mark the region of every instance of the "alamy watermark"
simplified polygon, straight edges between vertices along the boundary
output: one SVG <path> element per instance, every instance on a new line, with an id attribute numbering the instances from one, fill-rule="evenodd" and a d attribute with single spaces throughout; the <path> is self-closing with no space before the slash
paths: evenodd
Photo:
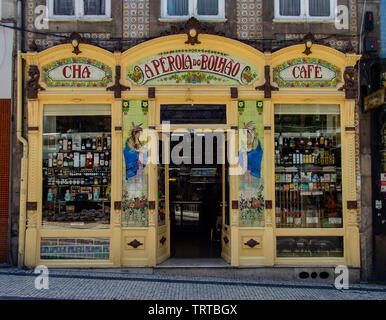
<path id="1" fill-rule="evenodd" d="M 343 265 L 338 265 L 335 269 L 335 275 L 336 275 L 334 284 L 336 289 L 340 290 L 344 289 L 348 290 L 349 288 L 349 270 L 347 266 Z"/>
<path id="2" fill-rule="evenodd" d="M 170 129 L 170 125 L 163 123 L 161 127 L 161 133 L 153 129 L 139 128 L 131 138 L 136 142 L 137 150 L 148 163 L 156 165 L 161 164 L 172 164 L 179 165 L 184 164 L 188 165 L 193 164 L 227 164 L 229 165 L 229 175 L 242 175 L 246 173 L 247 169 L 247 163 L 239 160 L 244 154 L 261 145 L 258 134 L 255 133 L 255 128 L 238 129 L 238 131 L 231 129 L 226 130 L 220 129 L 190 129 L 182 128 Z"/>
<path id="3" fill-rule="evenodd" d="M 48 267 L 47 267 L 43 265 L 38 265 L 34 270 L 34 274 L 39 274 L 35 279 L 34 286 L 35 284 L 35 289 L 40 290 L 44 289 L 47 290 L 49 289 L 49 272 Z"/>

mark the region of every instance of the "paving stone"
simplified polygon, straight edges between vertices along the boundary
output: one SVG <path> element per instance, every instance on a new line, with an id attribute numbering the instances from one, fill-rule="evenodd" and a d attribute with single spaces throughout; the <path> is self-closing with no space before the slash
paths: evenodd
<path id="1" fill-rule="evenodd" d="M 13 268 L 1 268 L 0 273 L 0 299 L 55 299 L 98 300 L 184 300 L 315 300 L 386 300 L 386 286 L 371 284 L 356 284 L 351 286 L 349 290 L 337 290 L 329 284 L 315 284 L 292 281 L 254 281 L 239 279 L 227 279 L 203 277 L 193 277 L 152 274 L 116 272 L 120 270 L 103 270 L 49 269 L 49 289 L 36 290 L 34 283 L 37 275 L 31 270 L 20 270 Z"/>

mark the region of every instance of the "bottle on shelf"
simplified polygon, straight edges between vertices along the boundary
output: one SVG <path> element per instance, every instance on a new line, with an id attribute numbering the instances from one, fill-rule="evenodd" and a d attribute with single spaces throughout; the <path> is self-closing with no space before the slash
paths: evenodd
<path id="1" fill-rule="evenodd" d="M 314 146 L 315 147 L 319 147 L 319 139 L 317 136 L 314 141 L 313 147 Z"/>
<path id="2" fill-rule="evenodd" d="M 92 168 L 93 166 L 93 156 L 92 152 L 87 152 L 86 157 L 86 168 Z"/>
<path id="3" fill-rule="evenodd" d="M 59 139 L 58 142 L 59 147 L 59 151 L 62 151 L 63 149 L 63 139 Z"/>
<path id="4" fill-rule="evenodd" d="M 307 140 L 306 143 L 307 148 L 311 148 L 313 145 L 313 143 L 310 135 L 309 135 Z"/>
<path id="5" fill-rule="evenodd" d="M 103 138 L 103 146 L 102 150 L 105 150 L 103 151 L 107 150 L 108 146 L 107 148 L 107 138 L 105 135 Z"/>
<path id="6" fill-rule="evenodd" d="M 110 150 L 111 148 L 111 137 L 109 136 L 107 136 L 107 149 Z"/>
<path id="7" fill-rule="evenodd" d="M 289 147 L 291 148 L 295 148 L 295 141 L 294 137 L 291 137 L 289 143 Z"/>
<path id="8" fill-rule="evenodd" d="M 99 166 L 102 167 L 106 166 L 105 165 L 105 160 L 104 153 L 101 153 L 100 156 Z"/>
<path id="9" fill-rule="evenodd" d="M 91 150 L 92 145 L 92 141 L 90 136 L 88 136 L 86 140 L 86 144 L 85 146 L 86 150 Z"/>
<path id="10" fill-rule="evenodd" d="M 324 138 L 323 134 L 321 134 L 319 142 L 319 144 L 321 147 L 324 146 Z"/>

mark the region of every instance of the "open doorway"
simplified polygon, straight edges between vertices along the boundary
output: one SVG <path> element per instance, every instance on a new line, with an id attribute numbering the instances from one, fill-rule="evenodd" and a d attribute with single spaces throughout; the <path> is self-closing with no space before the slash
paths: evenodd
<path id="1" fill-rule="evenodd" d="M 191 151 L 189 156 L 184 155 L 184 159 L 182 163 L 174 163 L 172 156 L 169 167 L 169 201 L 171 240 L 171 258 L 217 258 L 221 257 L 222 205 L 223 201 L 223 165 L 220 157 L 217 157 L 217 153 L 223 151 L 216 145 L 224 143 L 217 138 L 212 139 L 213 144 L 206 144 L 205 133 L 201 137 L 196 134 L 190 134 L 191 147 Z M 210 160 L 204 156 L 202 162 L 197 161 L 197 157 L 200 152 L 203 156 L 213 151 L 213 156 Z M 182 134 L 180 139 L 172 138 L 170 142 L 170 150 L 180 143 L 182 138 Z M 202 149 L 198 151 L 192 146 L 196 146 L 201 143 Z M 201 139 L 198 143 L 194 139 Z M 212 147 L 212 151 L 207 149 Z"/>

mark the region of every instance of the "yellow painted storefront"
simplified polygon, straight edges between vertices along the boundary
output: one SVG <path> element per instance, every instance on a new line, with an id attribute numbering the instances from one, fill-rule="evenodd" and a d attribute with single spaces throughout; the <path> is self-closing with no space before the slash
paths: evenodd
<path id="1" fill-rule="evenodd" d="M 161 131 L 160 113 L 161 105 L 170 104 L 226 104 L 226 124 L 217 125 L 171 125 L 171 128 L 221 129 L 238 134 L 239 124 L 239 101 L 263 101 L 262 116 L 263 134 L 260 138 L 264 147 L 263 159 L 264 199 L 264 226 L 240 226 L 239 197 L 239 180 L 237 175 L 229 175 L 229 221 L 225 224 L 225 205 L 223 211 L 221 242 L 221 257 L 232 266 L 274 266 L 278 265 L 317 266 L 346 265 L 353 267 L 360 267 L 360 246 L 357 219 L 360 210 L 351 204 L 356 201 L 355 148 L 354 112 L 356 99 L 346 99 L 345 92 L 337 90 L 344 84 L 343 79 L 334 85 L 323 87 L 307 86 L 280 87 L 279 91 L 272 91 L 272 96 L 267 98 L 264 91 L 254 89 L 265 84 L 265 66 L 270 66 L 271 84 L 276 87 L 274 71 L 276 67 L 298 58 L 317 59 L 330 63 L 343 72 L 348 67 L 353 67 L 360 57 L 354 54 L 344 54 L 331 48 L 315 44 L 310 55 L 304 55 L 304 45 L 296 45 L 271 53 L 263 53 L 242 43 L 222 37 L 202 34 L 198 36 L 201 43 L 193 46 L 185 43 L 187 35 L 174 35 L 147 41 L 124 52 L 112 52 L 87 44 L 80 44 L 80 56 L 73 53 L 74 47 L 70 44 L 59 45 L 40 52 L 30 52 L 20 55 L 26 62 L 25 77 L 31 65 L 40 69 L 40 86 L 46 90 L 39 90 L 37 98 L 27 98 L 28 122 L 28 152 L 22 161 L 27 164 L 22 173 L 26 186 L 25 197 L 21 197 L 21 206 L 26 208 L 25 216 L 21 212 L 21 224 L 26 221 L 24 246 L 19 251 L 24 258 L 24 264 L 28 266 L 43 264 L 50 267 L 93 267 L 154 266 L 168 259 L 171 251 L 169 204 L 166 196 L 165 224 L 158 226 L 157 165 L 150 163 L 147 168 L 147 202 L 154 204 L 148 207 L 147 226 L 122 226 L 122 180 L 124 176 L 122 151 L 124 128 L 122 108 L 123 101 L 148 101 L 147 126 L 156 131 Z M 110 107 L 111 123 L 111 180 L 110 223 L 104 228 L 45 228 L 42 220 L 43 200 L 43 146 L 44 108 L 48 105 L 59 105 L 62 110 L 89 105 L 102 105 Z M 276 226 L 275 210 L 277 206 L 275 196 L 275 106 L 285 104 L 308 106 L 334 105 L 339 107 L 341 135 L 342 198 L 343 224 L 338 228 L 288 228 Z M 130 81 L 126 75 L 129 67 L 161 53 L 182 50 L 197 50 L 208 52 L 221 52 L 237 59 L 257 70 L 255 79 L 248 84 L 232 85 L 140 85 Z M 108 83 L 102 87 L 84 86 L 61 86 L 59 82 L 49 86 L 43 81 L 44 68 L 58 60 L 79 57 L 102 62 L 111 72 Z M 50 238 L 71 239 L 108 239 L 109 253 L 106 259 L 44 259 L 41 254 L 41 240 Z M 277 254 L 277 237 L 343 237 L 343 255 L 338 257 L 282 257 Z M 131 88 L 121 92 L 121 97 L 115 99 L 114 92 L 105 89 L 113 85 L 117 66 L 121 67 L 120 84 Z M 230 87 L 237 88 L 237 94 L 232 97 Z M 155 95 L 149 95 L 149 87 L 155 87 Z M 246 244 L 252 239 L 258 243 L 252 246 Z M 165 188 L 168 195 L 168 180 L 166 176 Z"/>

